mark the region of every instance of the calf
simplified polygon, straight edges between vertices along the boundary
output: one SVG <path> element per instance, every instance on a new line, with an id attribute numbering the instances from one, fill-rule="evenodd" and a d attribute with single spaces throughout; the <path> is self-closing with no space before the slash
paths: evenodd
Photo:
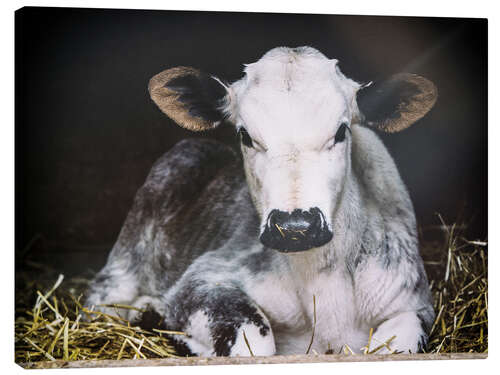
<path id="1" fill-rule="evenodd" d="M 399 74 L 380 84 L 362 85 L 344 76 L 336 63 L 311 47 L 272 49 L 257 62 L 246 66 L 244 77 L 230 85 L 192 68 L 180 67 L 169 69 L 153 77 L 148 85 L 151 97 L 161 110 L 181 126 L 194 131 L 209 130 L 225 120 L 234 125 L 241 140 L 241 157 L 223 144 L 208 140 L 182 140 L 155 163 L 145 183 L 139 191 L 107 263 L 92 283 L 86 305 L 106 310 L 101 304 L 120 303 L 152 308 L 161 316 L 166 327 L 186 332 L 187 336 L 176 336 L 173 341 L 180 353 L 207 356 L 235 356 L 304 353 L 309 347 L 317 352 L 338 351 L 347 345 L 356 352 L 367 344 L 370 330 L 375 329 L 371 342 L 373 347 L 395 336 L 383 351 L 417 352 L 424 347 L 434 316 L 427 279 L 418 249 L 415 214 L 408 193 L 388 152 L 370 127 L 389 132 L 396 132 L 409 126 L 427 113 L 435 103 L 438 91 L 430 81 L 416 75 Z M 140 318 L 131 313 L 128 318 L 134 320 Z"/>

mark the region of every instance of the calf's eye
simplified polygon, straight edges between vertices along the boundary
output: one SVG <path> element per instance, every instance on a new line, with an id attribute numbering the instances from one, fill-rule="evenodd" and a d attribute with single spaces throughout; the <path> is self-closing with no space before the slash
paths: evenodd
<path id="1" fill-rule="evenodd" d="M 254 147 L 252 139 L 249 135 L 245 128 L 241 127 L 240 129 L 239 127 L 238 133 L 240 137 L 241 142 L 247 147 L 252 148 Z"/>
<path id="2" fill-rule="evenodd" d="M 334 140 L 334 144 L 336 144 L 344 141 L 345 140 L 346 130 L 348 130 L 348 123 L 346 122 L 342 122 L 335 135 Z"/>

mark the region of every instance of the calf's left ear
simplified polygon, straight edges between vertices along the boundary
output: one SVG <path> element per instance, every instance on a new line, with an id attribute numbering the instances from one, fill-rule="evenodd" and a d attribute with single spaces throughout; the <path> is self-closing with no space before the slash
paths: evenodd
<path id="1" fill-rule="evenodd" d="M 366 86 L 357 92 L 357 98 L 358 107 L 364 117 L 366 125 L 373 127 L 385 132 L 391 133 L 398 132 L 407 128 L 420 119 L 433 107 L 437 99 L 437 88 L 432 82 L 425 78 L 414 74 L 406 73 L 399 73 L 389 78 L 388 80 Z"/>
<path id="2" fill-rule="evenodd" d="M 164 71 L 151 78 L 148 88 L 152 99 L 160 109 L 164 113 L 179 125 L 187 129 L 194 131 L 201 131 L 214 128 L 223 120 L 224 115 L 221 109 L 222 104 L 227 92 L 226 88 L 217 80 L 211 76 L 196 69 L 189 67 L 176 67 Z"/>

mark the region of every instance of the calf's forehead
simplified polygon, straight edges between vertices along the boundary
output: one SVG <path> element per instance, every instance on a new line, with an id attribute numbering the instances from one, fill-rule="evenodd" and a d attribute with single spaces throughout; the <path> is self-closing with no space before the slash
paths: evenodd
<path id="1" fill-rule="evenodd" d="M 288 49 L 289 50 L 281 50 L 276 53 L 269 53 L 255 63 L 246 65 L 245 71 L 248 81 L 256 85 L 260 83 L 271 83 L 275 87 L 287 91 L 291 89 L 295 86 L 316 81 L 323 81 L 331 78 L 335 71 L 337 60 L 330 60 L 322 55 L 318 55 L 300 54 Z"/>
<path id="2" fill-rule="evenodd" d="M 348 116 L 348 107 L 346 98 L 337 90 L 330 85 L 323 85 L 315 89 L 299 91 L 283 92 L 273 87 L 263 88 L 254 88 L 248 92 L 239 104 L 241 125 L 246 127 L 248 131 L 260 137 L 265 141 L 273 138 L 276 134 L 280 134 L 280 139 L 285 140 L 293 138 L 297 138 L 303 141 L 321 139 L 333 132 L 342 118 Z"/>
<path id="3" fill-rule="evenodd" d="M 302 143 L 308 140 L 314 143 L 323 139 L 332 133 L 344 117 L 350 118 L 354 95 L 360 85 L 342 75 L 337 66 L 337 60 L 330 60 L 318 51 L 309 47 L 290 48 L 280 47 L 267 52 L 258 62 L 245 66 L 245 77 L 233 85 L 233 109 L 236 115 L 234 118 L 252 134 L 266 141 L 275 138 L 277 133 L 284 142 L 290 137 L 300 138 Z"/>
<path id="4" fill-rule="evenodd" d="M 310 47 L 293 48 L 279 47 L 267 52 L 258 62 L 245 66 L 245 77 L 231 85 L 231 98 L 228 112 L 237 125 L 246 127 L 251 135 L 258 138 L 267 144 L 275 142 L 282 143 L 298 142 L 302 145 L 309 143 L 313 145 L 325 141 L 325 137 L 332 136 L 341 121 L 350 119 L 356 106 L 354 98 L 360 85 L 344 76 L 337 67 L 337 60 L 330 60 L 318 51 Z"/>
<path id="5" fill-rule="evenodd" d="M 292 137 L 299 138 L 304 142 L 308 139 L 312 142 L 319 141 L 334 131 L 340 120 L 344 117 L 349 117 L 349 99 L 340 87 L 332 67 L 319 64 L 318 69 L 311 67 L 309 71 L 292 73 L 285 71 L 294 69 L 292 67 L 280 66 L 276 74 L 267 77 L 268 72 L 257 79 L 253 79 L 251 74 L 247 79 L 244 88 L 238 98 L 238 104 L 239 119 L 247 129 L 263 139 L 271 139 L 277 134 L 281 134 L 280 139 L 285 140 Z"/>

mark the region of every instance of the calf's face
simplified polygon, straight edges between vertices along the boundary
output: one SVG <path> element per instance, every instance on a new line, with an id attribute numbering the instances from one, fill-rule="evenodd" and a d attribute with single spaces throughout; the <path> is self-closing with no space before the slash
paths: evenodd
<path id="1" fill-rule="evenodd" d="M 191 68 L 180 67 L 167 70 L 153 77 L 149 87 L 152 98 L 165 113 L 181 125 L 192 130 L 205 130 L 216 126 L 225 119 L 234 124 L 239 134 L 247 179 L 254 204 L 261 218 L 261 242 L 266 246 L 284 252 L 304 251 L 325 245 L 333 238 L 332 223 L 351 171 L 351 127 L 360 123 L 362 117 L 358 105 L 358 93 L 362 86 L 344 76 L 338 67 L 336 60 L 330 60 L 314 49 L 306 47 L 292 49 L 279 47 L 270 51 L 257 62 L 246 66 L 244 78 L 229 85 Z M 376 97 L 364 96 L 359 104 L 362 110 L 373 116 L 364 123 L 389 131 L 397 131 L 422 117 L 434 104 L 436 93 L 434 85 L 423 78 L 413 75 L 404 75 L 374 86 Z"/>
<path id="2" fill-rule="evenodd" d="M 357 112 L 355 97 L 359 85 L 343 76 L 338 67 L 336 60 L 329 60 L 319 53 L 305 50 L 276 49 L 271 51 L 256 63 L 246 66 L 245 77 L 231 86 L 231 103 L 228 108 L 229 116 L 239 132 L 247 179 L 253 200 L 261 219 L 261 240 L 264 245 L 284 252 L 301 251 L 322 246 L 330 241 L 333 235 L 331 221 L 341 197 L 350 166 L 350 129 L 353 117 Z"/>

